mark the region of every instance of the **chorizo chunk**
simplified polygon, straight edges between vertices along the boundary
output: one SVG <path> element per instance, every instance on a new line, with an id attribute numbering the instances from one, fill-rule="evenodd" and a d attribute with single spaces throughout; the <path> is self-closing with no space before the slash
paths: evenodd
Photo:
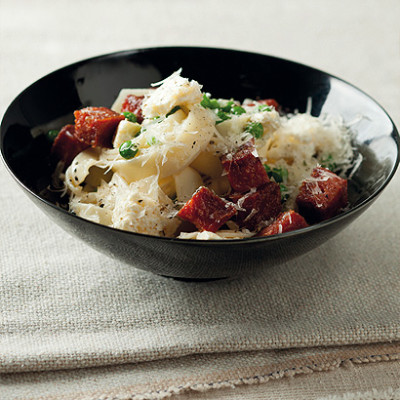
<path id="1" fill-rule="evenodd" d="M 51 154 L 55 156 L 58 159 L 64 161 L 65 167 L 69 166 L 74 158 L 82 151 L 89 147 L 86 143 L 79 141 L 75 135 L 75 125 L 65 125 L 60 131 L 54 141 L 51 150 Z"/>
<path id="2" fill-rule="evenodd" d="M 308 223 L 316 223 L 330 218 L 338 214 L 347 204 L 347 180 L 340 177 L 326 168 L 320 167 L 315 167 L 310 178 L 306 179 L 302 184 L 298 195 L 296 201 L 300 214 L 304 216 Z"/>
<path id="3" fill-rule="evenodd" d="M 82 142 L 92 147 L 111 147 L 111 141 L 119 122 L 125 118 L 124 116 L 113 111 L 105 107 L 87 107 L 74 112 L 75 118 L 75 136 Z"/>
<path id="4" fill-rule="evenodd" d="M 142 123 L 143 119 L 142 109 L 142 105 L 144 98 L 144 96 L 138 96 L 131 94 L 129 94 L 125 99 L 122 105 L 121 112 L 129 112 L 134 113 L 136 117 L 139 124 Z"/>
<path id="5" fill-rule="evenodd" d="M 237 212 L 233 204 L 226 202 L 215 194 L 209 189 L 205 187 L 200 187 L 194 194 L 181 209 L 178 214 L 179 217 L 192 223 L 201 231 L 206 231 L 215 232 Z"/>
<path id="6" fill-rule="evenodd" d="M 288 232 L 300 229 L 309 226 L 303 217 L 299 214 L 292 210 L 281 213 L 274 222 L 273 222 L 268 226 L 260 231 L 257 236 L 269 236 L 277 234 L 282 233 Z"/>
<path id="7" fill-rule="evenodd" d="M 221 160 L 224 169 L 227 173 L 228 179 L 234 191 L 242 193 L 249 191 L 250 189 L 259 187 L 270 181 L 265 169 L 259 158 L 253 155 L 254 145 L 251 141 L 241 146 L 236 153 L 223 156 Z"/>
<path id="8" fill-rule="evenodd" d="M 275 218 L 280 213 L 282 208 L 281 203 L 281 197 L 280 188 L 277 183 L 271 181 L 266 183 L 255 191 L 251 191 L 245 194 L 239 193 L 235 193 L 230 196 L 230 199 L 238 205 L 242 210 L 237 213 L 236 221 L 240 227 L 244 227 L 250 230 L 255 230 L 263 222 Z"/>

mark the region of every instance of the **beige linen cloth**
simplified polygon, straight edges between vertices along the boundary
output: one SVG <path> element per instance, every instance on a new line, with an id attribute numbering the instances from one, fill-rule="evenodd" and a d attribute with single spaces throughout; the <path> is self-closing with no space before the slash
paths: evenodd
<path id="1" fill-rule="evenodd" d="M 400 182 L 398 175 L 379 200 L 348 229 L 315 251 L 283 265 L 268 268 L 257 274 L 229 280 L 204 283 L 189 283 L 155 276 L 101 255 L 64 232 L 37 209 L 21 191 L 2 165 L 0 173 L 1 278 L 0 285 L 1 333 L 0 337 L 1 399 L 18 398 L 127 399 L 159 399 L 172 395 L 266 382 L 286 377 L 331 370 L 351 364 L 358 365 L 374 362 L 395 362 L 400 356 L 399 211 L 395 204 Z M 392 374 L 400 373 L 397 367 Z"/>

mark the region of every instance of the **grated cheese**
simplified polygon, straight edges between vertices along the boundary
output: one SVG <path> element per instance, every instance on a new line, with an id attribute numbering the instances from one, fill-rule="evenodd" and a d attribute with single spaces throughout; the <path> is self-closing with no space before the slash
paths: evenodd
<path id="1" fill-rule="evenodd" d="M 255 139 L 255 155 L 271 168 L 285 168 L 288 173 L 284 182 L 287 198 L 283 209 L 288 210 L 295 207 L 295 199 L 302 181 L 309 177 L 313 168 L 328 159 L 333 160 L 341 176 L 358 167 L 362 159 L 354 159 L 350 132 L 341 119 L 330 116 L 312 117 L 310 113 L 281 116 L 273 107 L 266 108 L 255 100 L 245 99 L 241 106 L 246 111 L 239 115 L 231 114 L 222 123 L 215 110 L 200 106 L 203 96 L 200 83 L 181 77 L 179 70 L 159 83 L 155 89 L 123 89 L 112 107 L 118 113 L 127 94 L 145 95 L 142 110 L 145 119 L 141 125 L 124 120 L 120 122 L 115 136 L 113 149 L 88 149 L 77 155 L 63 177 L 70 199 L 70 210 L 84 218 L 120 229 L 160 236 L 174 236 L 180 222 L 176 216 L 179 209 L 198 187 L 205 185 L 221 195 L 228 194 L 231 187 L 219 160 L 221 156 L 234 151 L 254 136 L 245 128 L 251 123 L 261 124 L 263 134 Z M 205 240 L 236 239 L 254 236 L 254 232 L 240 229 L 230 220 L 227 229 L 216 232 L 181 232 L 177 238 Z M 134 158 L 127 160 L 120 156 L 118 147 L 127 140 L 131 140 L 140 150 Z M 235 206 L 240 210 L 247 193 Z M 229 100 L 218 99 L 219 103 L 226 106 Z M 171 115 L 167 114 L 178 105 L 178 110 Z M 308 111 L 312 107 L 309 100 Z"/>

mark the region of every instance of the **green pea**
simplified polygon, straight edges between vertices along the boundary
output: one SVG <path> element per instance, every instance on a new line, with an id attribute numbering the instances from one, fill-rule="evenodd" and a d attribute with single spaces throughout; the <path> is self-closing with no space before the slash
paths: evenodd
<path id="1" fill-rule="evenodd" d="M 49 130 L 46 134 L 47 139 L 51 141 L 54 141 L 57 136 L 58 136 L 59 132 L 59 130 L 52 129 L 54 130 Z"/>
<path id="2" fill-rule="evenodd" d="M 130 140 L 127 141 L 121 144 L 121 146 L 119 148 L 119 152 L 122 157 L 128 160 L 134 158 L 137 154 L 139 150 L 137 147 L 137 145 Z"/>

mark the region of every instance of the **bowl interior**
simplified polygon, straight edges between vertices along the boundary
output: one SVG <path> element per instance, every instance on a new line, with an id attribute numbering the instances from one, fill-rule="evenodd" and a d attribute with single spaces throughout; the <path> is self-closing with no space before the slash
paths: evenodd
<path id="1" fill-rule="evenodd" d="M 286 60 L 258 54 L 222 49 L 187 47 L 168 47 L 126 51 L 85 60 L 58 70 L 37 81 L 20 94 L 10 106 L 4 116 L 1 127 L 1 152 L 7 167 L 21 185 L 43 203 L 60 206 L 66 208 L 66 198 L 47 190 L 53 169 L 49 159 L 50 144 L 43 133 L 50 129 L 59 129 L 62 125 L 73 122 L 73 110 L 87 106 L 110 106 L 122 88 L 143 88 L 168 76 L 182 66 L 184 76 L 196 80 L 203 85 L 203 90 L 211 93 L 214 97 L 243 99 L 247 97 L 274 98 L 289 112 L 298 111 L 305 112 L 310 98 L 312 106 L 311 114 L 315 116 L 325 113 L 342 117 L 345 123 L 351 123 L 354 134 L 354 144 L 363 161 L 349 183 L 350 210 L 335 219 L 341 219 L 370 203 L 385 187 L 393 175 L 399 162 L 399 136 L 389 116 L 373 99 L 355 87 L 337 78 L 318 70 Z M 314 226 L 313 230 L 333 222 L 327 221 Z M 278 239 L 262 238 L 264 242 Z M 67 218 L 80 219 L 71 215 Z"/>
<path id="2" fill-rule="evenodd" d="M 200 48 L 156 48 L 122 52 L 83 61 L 61 69 L 37 81 L 16 98 L 5 114 L 1 128 L 2 153 L 6 163 L 18 180 L 33 192 L 47 197 L 50 201 L 64 203 L 64 200 L 43 191 L 50 182 L 51 171 L 48 157 L 50 145 L 42 134 L 48 129 L 56 129 L 66 123 L 73 122 L 73 110 L 87 106 L 111 106 L 121 88 L 149 87 L 150 83 L 159 81 L 181 67 L 185 76 L 196 80 L 203 84 L 203 89 L 210 92 L 215 97 L 243 99 L 247 97 L 275 98 L 288 111 L 306 111 L 308 98 L 312 101 L 312 115 L 318 116 L 322 113 L 341 116 L 347 124 L 357 120 L 352 126 L 355 136 L 355 144 L 359 153 L 363 156 L 363 162 L 352 178 L 349 193 L 351 208 L 360 204 L 382 188 L 394 172 L 398 162 L 398 135 L 392 121 L 378 104 L 360 90 L 341 80 L 320 71 L 292 62 L 264 55 L 228 50 Z"/>

